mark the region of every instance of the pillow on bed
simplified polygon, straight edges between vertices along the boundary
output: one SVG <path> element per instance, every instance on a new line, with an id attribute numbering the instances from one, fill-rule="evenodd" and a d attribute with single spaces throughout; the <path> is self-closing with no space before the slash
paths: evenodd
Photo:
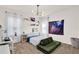
<path id="1" fill-rule="evenodd" d="M 39 36 L 39 33 L 32 33 L 28 35 L 26 36 L 28 37 L 34 37 Z"/>

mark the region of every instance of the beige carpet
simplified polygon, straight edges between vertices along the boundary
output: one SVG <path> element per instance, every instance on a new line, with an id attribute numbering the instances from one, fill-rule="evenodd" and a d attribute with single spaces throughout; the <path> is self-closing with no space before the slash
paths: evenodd
<path id="1" fill-rule="evenodd" d="M 44 54 L 40 51 L 34 46 L 33 45 L 26 42 L 22 43 L 18 43 L 14 45 L 14 53 L 17 54 Z M 54 50 L 51 54 L 79 54 L 79 49 L 77 48 L 75 48 L 70 45 L 62 43 L 58 48 Z"/>

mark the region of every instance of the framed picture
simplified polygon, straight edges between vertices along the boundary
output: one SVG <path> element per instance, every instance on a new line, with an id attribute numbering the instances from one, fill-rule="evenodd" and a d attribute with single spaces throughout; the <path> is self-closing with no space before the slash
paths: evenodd
<path id="1" fill-rule="evenodd" d="M 35 18 L 34 17 L 30 17 L 31 21 L 35 22 Z"/>
<path id="2" fill-rule="evenodd" d="M 49 33 L 51 34 L 64 35 L 64 20 L 60 20 L 62 21 L 55 21 L 49 22 Z"/>

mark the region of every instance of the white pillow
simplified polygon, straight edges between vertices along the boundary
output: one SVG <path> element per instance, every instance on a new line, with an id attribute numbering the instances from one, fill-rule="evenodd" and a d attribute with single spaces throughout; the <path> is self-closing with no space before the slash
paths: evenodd
<path id="1" fill-rule="evenodd" d="M 31 33 L 27 35 L 27 37 L 34 36 L 39 36 L 39 33 Z"/>

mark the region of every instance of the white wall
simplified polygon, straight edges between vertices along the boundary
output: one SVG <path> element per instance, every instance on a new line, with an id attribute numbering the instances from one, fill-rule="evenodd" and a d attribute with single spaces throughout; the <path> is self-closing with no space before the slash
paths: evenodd
<path id="1" fill-rule="evenodd" d="M 5 26 L 5 17 L 4 12 L 1 8 L 0 10 L 0 26 L 1 24 L 4 29 Z"/>
<path id="2" fill-rule="evenodd" d="M 71 44 L 71 39 L 70 41 L 71 37 L 74 37 L 79 38 L 79 7 L 75 7 L 73 8 L 72 8 L 65 10 L 59 12 L 51 15 L 49 19 L 49 21 L 53 21 L 60 20 L 64 19 L 64 35 L 59 35 L 49 34 L 49 36 L 52 36 L 54 40 L 56 40 L 64 43 Z"/>
<path id="3" fill-rule="evenodd" d="M 27 34 L 31 33 L 31 28 L 30 23 L 32 23 L 28 20 L 24 20 L 23 23 L 23 33 L 24 31 L 26 35 Z"/>
<path id="4" fill-rule="evenodd" d="M 0 26 L 1 24 L 4 30 L 5 28 L 5 19 L 4 21 L 5 17 L 4 19 L 5 16 L 2 9 L 0 9 Z M 2 29 L 0 29 L 0 40 L 1 42 L 2 33 Z"/>
<path id="5" fill-rule="evenodd" d="M 64 35 L 59 35 L 49 34 L 49 36 L 52 36 L 54 40 L 56 40 L 69 44 L 71 44 L 70 38 L 73 37 L 79 37 L 79 7 L 72 7 L 74 8 L 70 8 L 66 10 L 63 10 L 59 12 L 53 14 L 52 12 L 51 15 L 49 19 L 51 21 L 59 20 L 64 19 Z M 0 25 L 1 23 L 4 29 L 5 27 L 5 12 L 6 10 L 10 12 L 12 12 L 15 13 L 13 12 L 20 14 L 22 14 L 24 18 L 27 16 L 27 15 L 18 11 L 9 9 L 3 8 L 0 7 Z M 29 25 L 30 25 L 29 21 L 24 21 L 23 19 L 23 25 L 25 26 L 22 27 L 22 31 L 26 33 L 27 34 L 28 32 L 29 34 L 31 30 Z M 49 10 L 49 12 L 50 12 L 50 11 Z M 44 22 L 44 21 L 43 20 L 43 22 Z M 47 25 L 47 27 L 48 27 L 48 26 Z M 48 33 L 48 30 L 47 31 Z"/>
<path id="6" fill-rule="evenodd" d="M 0 25 L 2 25 L 2 27 L 5 31 L 6 26 L 5 21 L 6 23 L 6 16 L 5 11 L 7 11 L 11 13 L 15 13 L 19 15 L 22 15 L 23 18 L 22 19 L 23 22 L 21 30 L 23 31 L 21 32 L 23 32 L 27 33 L 25 34 L 30 33 L 30 29 L 29 25 L 30 27 L 29 23 L 31 23 L 29 21 L 25 21 L 24 18 L 28 16 L 27 15 L 21 12 L 15 10 L 9 9 L 4 8 L 0 7 Z M 1 39 L 0 38 L 0 40 L 1 40 Z"/>

